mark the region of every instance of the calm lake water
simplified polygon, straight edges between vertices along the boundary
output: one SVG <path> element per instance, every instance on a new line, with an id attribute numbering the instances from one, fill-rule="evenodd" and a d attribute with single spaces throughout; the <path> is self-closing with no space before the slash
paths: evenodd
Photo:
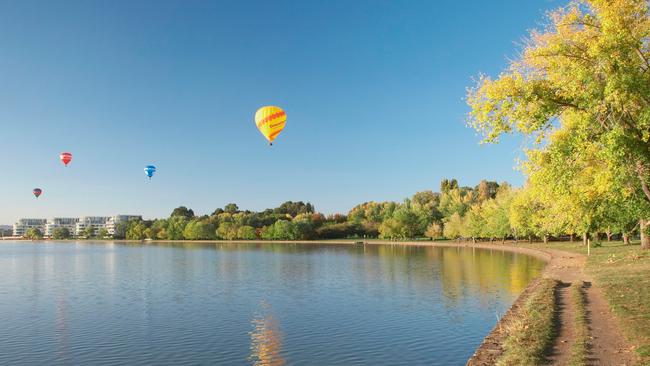
<path id="1" fill-rule="evenodd" d="M 134 245 L 121 243 L 58 243 L 0 242 L 0 364 L 5 365 L 313 365 L 463 365 L 486 335 L 529 281 L 540 274 L 544 263 L 528 256 L 499 251 L 462 248 L 272 244 L 177 244 Z"/>

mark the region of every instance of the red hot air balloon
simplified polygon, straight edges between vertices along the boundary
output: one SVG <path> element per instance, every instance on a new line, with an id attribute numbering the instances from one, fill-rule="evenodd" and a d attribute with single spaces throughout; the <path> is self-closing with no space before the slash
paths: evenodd
<path id="1" fill-rule="evenodd" d="M 64 164 L 66 166 L 69 164 L 72 159 L 72 154 L 68 152 L 64 152 L 60 154 L 60 159 Z"/>
<path id="2" fill-rule="evenodd" d="M 34 190 L 33 188 L 33 193 L 36 198 L 38 199 L 38 197 L 42 194 L 42 190 L 39 188 L 35 188 Z"/>

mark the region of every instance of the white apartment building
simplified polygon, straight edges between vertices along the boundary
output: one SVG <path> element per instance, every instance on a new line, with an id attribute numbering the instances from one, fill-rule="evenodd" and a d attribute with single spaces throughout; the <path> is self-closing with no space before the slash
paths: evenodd
<path id="1" fill-rule="evenodd" d="M 74 232 L 76 236 L 85 236 L 85 231 L 87 227 L 93 227 L 93 235 L 97 235 L 99 230 L 102 228 L 106 228 L 106 226 L 110 218 L 105 216 L 86 216 L 80 218 L 75 227 L 75 232 Z"/>
<path id="2" fill-rule="evenodd" d="M 109 235 L 114 235 L 116 227 L 118 224 L 132 220 L 142 220 L 142 215 L 117 215 L 113 216 L 87 216 L 79 218 L 68 218 L 58 217 L 47 219 L 21 218 L 13 225 L 13 235 L 19 237 L 23 237 L 28 229 L 33 228 L 38 228 L 45 237 L 51 237 L 53 233 L 54 229 L 63 227 L 67 228 L 72 236 L 84 236 L 86 227 L 93 227 L 93 235 L 97 235 L 100 229 L 105 228 Z"/>
<path id="3" fill-rule="evenodd" d="M 44 234 L 46 229 L 47 219 L 23 218 L 17 221 L 13 226 L 13 235 L 21 237 L 25 235 L 25 234 L 29 229 L 34 228 L 38 229 Z"/>
<path id="4" fill-rule="evenodd" d="M 141 220 L 143 216 L 137 215 L 117 215 L 109 218 L 108 222 L 106 224 L 106 228 L 110 236 L 115 234 L 115 229 L 117 225 L 123 222 L 127 222 L 131 220 Z"/>
<path id="5" fill-rule="evenodd" d="M 46 225 L 44 235 L 50 238 L 53 234 L 54 229 L 59 228 L 67 228 L 71 236 L 75 235 L 76 229 L 76 225 L 79 221 L 79 218 L 60 218 L 56 217 L 54 218 L 48 219 Z"/>

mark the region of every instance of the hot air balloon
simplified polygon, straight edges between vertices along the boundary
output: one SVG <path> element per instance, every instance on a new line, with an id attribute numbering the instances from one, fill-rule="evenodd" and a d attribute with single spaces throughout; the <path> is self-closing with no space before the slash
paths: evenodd
<path id="1" fill-rule="evenodd" d="M 156 167 L 152 165 L 149 165 L 144 168 L 144 170 L 146 175 L 151 179 L 151 178 L 155 172 L 156 171 Z"/>
<path id="2" fill-rule="evenodd" d="M 33 191 L 32 190 L 34 196 L 38 199 L 41 194 L 42 194 L 42 190 L 39 188 L 34 188 Z"/>
<path id="3" fill-rule="evenodd" d="M 60 159 L 64 164 L 66 166 L 69 164 L 72 159 L 72 154 L 68 152 L 64 152 L 60 154 Z"/>
<path id="4" fill-rule="evenodd" d="M 255 122 L 257 127 L 269 142 L 270 146 L 274 140 L 284 128 L 286 123 L 286 113 L 280 108 L 276 106 L 265 106 L 258 109 L 255 114 Z"/>

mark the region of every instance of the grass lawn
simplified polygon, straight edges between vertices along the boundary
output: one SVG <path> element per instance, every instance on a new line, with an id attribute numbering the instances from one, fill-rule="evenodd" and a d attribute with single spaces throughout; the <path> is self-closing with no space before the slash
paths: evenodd
<path id="1" fill-rule="evenodd" d="M 625 246 L 622 242 L 613 242 L 609 243 L 604 241 L 601 247 L 594 247 L 592 242 L 591 254 L 588 258 L 586 268 L 587 273 L 591 275 L 596 283 L 603 291 L 612 309 L 620 322 L 622 331 L 624 332 L 642 360 L 642 364 L 650 364 L 650 250 L 641 250 L 637 241 Z M 546 245 L 540 244 L 525 244 L 524 246 L 539 248 L 547 247 L 586 254 L 588 250 L 579 243 L 557 242 Z"/>

